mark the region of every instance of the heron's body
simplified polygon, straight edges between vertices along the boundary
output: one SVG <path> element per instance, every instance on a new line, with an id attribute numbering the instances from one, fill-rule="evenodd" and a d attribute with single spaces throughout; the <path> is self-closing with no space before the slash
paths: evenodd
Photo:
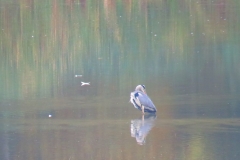
<path id="1" fill-rule="evenodd" d="M 145 86 L 143 85 L 138 85 L 133 93 L 132 91 L 130 95 L 130 100 L 132 104 L 133 104 L 135 108 L 140 110 L 144 113 L 143 114 L 146 112 L 153 113 L 157 111 L 156 107 L 155 106 L 151 100 L 146 93 L 145 88 Z"/>

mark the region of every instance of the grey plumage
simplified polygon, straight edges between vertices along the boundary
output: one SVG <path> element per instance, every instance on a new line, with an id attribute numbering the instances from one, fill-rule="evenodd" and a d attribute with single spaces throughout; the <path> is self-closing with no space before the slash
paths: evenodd
<path id="1" fill-rule="evenodd" d="M 145 86 L 143 85 L 138 85 L 133 93 L 132 91 L 130 95 L 130 100 L 132 104 L 133 104 L 135 108 L 141 110 L 144 114 L 144 112 L 148 112 L 152 113 L 157 111 L 156 107 L 155 106 L 151 100 L 146 93 L 145 88 Z"/>

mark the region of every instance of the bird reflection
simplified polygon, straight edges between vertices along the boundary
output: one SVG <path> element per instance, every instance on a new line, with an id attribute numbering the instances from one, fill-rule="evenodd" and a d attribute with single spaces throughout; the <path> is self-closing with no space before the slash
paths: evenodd
<path id="1" fill-rule="evenodd" d="M 152 128 L 153 128 L 155 120 L 156 120 L 156 114 L 149 114 L 145 115 L 142 115 L 142 118 L 133 120 L 131 120 L 131 136 L 136 138 L 137 143 L 140 145 L 141 145 L 145 144 L 145 140 L 147 135 Z"/>

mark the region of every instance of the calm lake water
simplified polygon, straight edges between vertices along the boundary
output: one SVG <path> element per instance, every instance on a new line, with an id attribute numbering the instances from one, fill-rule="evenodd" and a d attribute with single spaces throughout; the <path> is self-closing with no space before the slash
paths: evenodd
<path id="1" fill-rule="evenodd" d="M 120 1 L 108 0 L 101 1 L 91 0 L 26 0 L 12 1 L 0 0 L 0 142 L 0 160 L 77 160 L 81 159 L 122 160 L 134 159 L 145 160 L 155 159 L 170 160 L 240 160 L 240 134 L 240 40 L 239 1 L 235 0 L 223 1 L 208 0 L 188 1 L 141 0 L 137 1 L 125 0 Z M 158 112 L 154 115 L 148 114 L 143 115 L 129 103 L 130 93 L 139 84 L 144 84 L 149 95 L 157 108 Z M 81 86 L 81 82 L 90 82 L 90 85 Z"/>

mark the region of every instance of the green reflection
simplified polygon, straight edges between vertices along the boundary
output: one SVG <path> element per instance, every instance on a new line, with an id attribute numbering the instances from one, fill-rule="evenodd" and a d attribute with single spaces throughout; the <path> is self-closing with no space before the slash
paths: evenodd
<path id="1" fill-rule="evenodd" d="M 203 2 L 181 1 L 177 2 L 169 1 L 165 2 L 161 1 L 131 2 L 120 1 L 116 2 L 108 1 L 101 2 L 85 1 L 19 1 L 19 3 L 1 1 L 0 41 L 1 55 L 1 99 L 21 99 L 27 97 L 43 97 L 56 96 L 62 93 L 64 88 L 74 82 L 73 75 L 80 73 L 93 82 L 112 86 L 117 94 L 122 94 L 139 83 L 150 84 L 149 88 L 155 88 L 166 81 L 172 86 L 186 85 L 186 90 L 182 91 L 176 88 L 174 92 L 221 93 L 239 93 L 239 87 L 237 83 L 240 78 L 239 69 L 239 21 L 237 16 L 239 3 L 234 0 L 226 3 L 209 1 Z M 103 90 L 99 84 L 97 90 Z"/>
<path id="2" fill-rule="evenodd" d="M 55 154 L 62 153 L 63 149 L 67 151 L 63 157 L 70 160 L 71 149 L 63 148 L 65 141 L 61 142 L 66 133 L 58 130 L 50 130 L 46 135 L 40 131 L 43 123 L 51 123 L 47 120 L 38 124 L 38 120 L 42 118 L 36 110 L 42 108 L 46 110 L 43 115 L 47 116 L 49 108 L 53 110 L 57 108 L 76 107 L 83 102 L 92 102 L 80 98 L 91 97 L 96 101 L 100 99 L 101 103 L 88 104 L 81 108 L 81 113 L 87 113 L 80 116 L 101 119 L 108 118 L 111 114 L 108 107 L 113 106 L 118 102 L 124 106 L 126 98 L 137 84 L 145 84 L 149 94 L 161 110 L 169 114 L 168 118 L 174 117 L 171 106 L 175 104 L 201 104 L 222 99 L 232 114 L 238 111 L 238 100 L 229 105 L 225 102 L 237 98 L 240 92 L 239 82 L 240 78 L 239 66 L 240 56 L 239 52 L 240 32 L 239 10 L 240 6 L 239 1 L 235 0 L 226 1 L 198 1 L 184 0 L 176 1 L 150 0 L 132 1 L 128 0 L 120 1 L 106 0 L 102 1 L 90 0 L 30 0 L 12 1 L 0 0 L 0 102 L 0 107 L 6 109 L 1 114 L 3 130 L 20 119 L 24 122 L 20 125 L 28 125 L 29 119 L 34 120 L 26 130 L 28 137 L 38 137 L 42 143 L 32 150 L 38 151 L 42 148 L 48 159 L 61 159 L 60 155 L 52 156 L 48 151 L 55 148 L 59 149 Z M 85 123 L 85 131 L 77 130 L 78 135 L 86 135 L 83 149 L 84 153 L 94 150 L 96 154 L 76 155 L 84 159 L 95 159 L 106 149 L 110 151 L 108 155 L 101 159 L 115 158 L 111 159 L 131 159 L 133 149 L 123 149 L 112 143 L 112 139 L 105 139 L 96 145 L 95 133 L 99 133 L 99 141 L 105 134 L 102 127 L 97 120 Z M 156 158 L 171 159 L 176 139 L 174 139 L 174 128 L 152 129 L 153 137 L 148 140 L 149 144 L 153 144 L 150 149 L 144 152 L 134 151 L 136 158 L 140 159 L 145 156 L 156 155 Z M 196 132 L 205 132 L 210 128 L 196 130 L 195 132 L 190 132 L 187 154 L 182 151 L 181 157 L 188 156 L 191 160 L 195 156 L 202 158 L 206 151 L 208 137 L 196 137 Z M 131 148 L 135 147 L 130 138 L 123 137 L 115 132 L 125 128 L 121 126 L 114 130 L 108 128 L 104 131 L 110 134 L 117 134 L 117 144 Z M 32 141 L 28 141 L 27 147 L 20 147 L 26 144 L 26 140 L 22 138 L 18 148 L 22 154 L 32 155 L 31 148 Z M 166 144 L 167 155 L 163 158 L 164 148 L 159 153 L 159 142 Z M 74 149 L 80 147 L 75 138 L 70 137 L 69 146 L 74 143 Z M 92 85 L 88 88 L 81 87 L 81 81 L 90 81 Z M 125 117 L 121 112 L 127 108 L 112 109 L 119 111 L 119 118 Z M 72 101 L 67 102 L 58 97 L 73 97 Z M 63 119 L 68 114 L 69 110 L 60 111 Z M 28 104 L 20 104 L 14 100 L 27 100 Z M 41 98 L 56 98 L 56 102 L 48 101 Z M 108 144 L 108 148 L 99 149 L 104 142 Z M 84 78 L 75 78 L 74 74 L 82 74 Z M 97 127 L 92 127 L 88 132 L 89 124 L 94 123 Z M 189 109 L 196 114 L 196 105 Z M 32 117 L 27 117 L 30 109 L 33 113 Z M 60 124 L 58 129 L 66 122 L 56 121 Z M 92 115 L 87 114 L 89 110 L 83 107 L 89 107 Z M 29 102 L 31 99 L 41 99 L 38 101 Z M 71 130 L 67 129 L 67 133 L 73 134 Z M 10 106 L 14 106 L 12 110 L 8 110 Z M 215 109 L 211 108 L 205 111 L 211 111 Z M 56 140 L 49 145 L 50 140 Z M 121 148 L 126 157 L 120 152 Z M 65 125 L 73 124 L 71 121 Z M 4 135 L 10 135 L 4 131 Z M 165 140 L 167 136 L 167 144 Z"/>

